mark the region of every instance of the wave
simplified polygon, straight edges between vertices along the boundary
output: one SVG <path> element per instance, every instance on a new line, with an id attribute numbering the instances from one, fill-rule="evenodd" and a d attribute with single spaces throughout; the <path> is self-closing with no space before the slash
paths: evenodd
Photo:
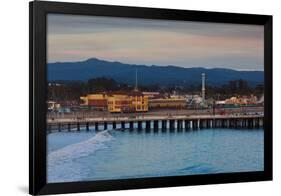
<path id="1" fill-rule="evenodd" d="M 106 130 L 96 134 L 96 135 L 89 139 L 85 141 L 69 145 L 62 148 L 58 150 L 52 152 L 47 156 L 48 166 L 50 168 L 52 168 L 58 165 L 60 165 L 67 162 L 73 161 L 76 159 L 80 159 L 80 158 L 88 156 L 98 150 L 106 147 L 105 142 L 108 142 L 115 138 L 110 134 L 108 130 Z"/>
<path id="2" fill-rule="evenodd" d="M 178 170 L 179 173 L 188 174 L 203 174 L 214 173 L 218 173 L 221 171 L 218 168 L 212 167 L 208 165 L 204 164 L 198 164 L 196 165 L 188 166 Z"/>

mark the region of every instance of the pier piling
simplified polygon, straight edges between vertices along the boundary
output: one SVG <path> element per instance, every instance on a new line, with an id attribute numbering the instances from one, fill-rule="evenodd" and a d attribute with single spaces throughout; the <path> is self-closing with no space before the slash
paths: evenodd
<path id="1" fill-rule="evenodd" d="M 125 122 L 123 121 L 121 121 L 121 128 L 124 129 L 125 129 Z"/>
<path id="2" fill-rule="evenodd" d="M 152 123 L 150 121 L 146 121 L 146 130 L 150 130 L 151 126 L 150 124 Z"/>
<path id="3" fill-rule="evenodd" d="M 99 129 L 99 123 L 97 122 L 95 122 L 95 131 L 98 131 Z"/>
<path id="4" fill-rule="evenodd" d="M 177 123 L 178 124 L 177 128 L 178 130 L 182 130 L 183 128 L 183 124 L 182 120 L 178 120 Z"/>
<path id="5" fill-rule="evenodd" d="M 134 122 L 132 120 L 130 123 L 130 130 L 133 130 L 134 128 Z"/>
<path id="6" fill-rule="evenodd" d="M 116 129 L 116 122 L 114 120 L 112 124 L 113 129 Z"/>
<path id="7" fill-rule="evenodd" d="M 159 121 L 158 120 L 154 120 L 153 124 L 153 128 L 154 130 L 158 130 L 159 126 Z"/>
<path id="8" fill-rule="evenodd" d="M 170 122 L 170 130 L 174 130 L 175 128 L 175 120 L 170 120 L 169 124 Z"/>
<path id="9" fill-rule="evenodd" d="M 138 130 L 142 130 L 142 121 L 138 121 L 138 124 L 137 122 L 138 125 L 137 124 L 138 129 Z"/>
<path id="10" fill-rule="evenodd" d="M 47 132 L 58 131 L 58 132 L 65 131 L 70 132 L 74 127 L 74 130 L 80 131 L 81 126 L 88 131 L 90 130 L 90 125 L 92 124 L 95 126 L 95 130 L 98 131 L 101 122 L 104 130 L 108 129 L 108 123 L 112 124 L 112 128 L 115 129 L 117 128 L 117 124 L 121 123 L 121 128 L 125 129 L 128 123 L 130 130 L 133 130 L 135 126 L 135 122 L 138 130 L 142 130 L 144 125 L 145 129 L 148 131 L 152 129 L 154 130 L 158 130 L 161 128 L 162 132 L 168 129 L 172 131 L 177 130 L 179 131 L 184 129 L 185 130 L 193 129 L 194 130 L 198 129 L 213 128 L 226 128 L 245 129 L 262 128 L 264 125 L 264 121 L 263 116 L 222 116 L 201 116 L 197 118 L 193 116 L 191 117 L 184 117 L 180 118 L 172 117 L 164 118 L 140 119 L 136 121 L 129 119 L 106 119 L 94 121 L 88 120 L 86 121 L 82 120 L 62 121 L 62 120 L 55 122 L 47 122 Z"/>
<path id="11" fill-rule="evenodd" d="M 89 123 L 87 121 L 86 126 L 86 131 L 89 131 Z"/>
<path id="12" fill-rule="evenodd" d="M 185 121 L 185 130 L 187 130 L 191 128 L 190 125 L 190 121 L 186 120 Z"/>
<path id="13" fill-rule="evenodd" d="M 80 124 L 81 123 L 77 122 L 77 131 L 80 131 Z"/>

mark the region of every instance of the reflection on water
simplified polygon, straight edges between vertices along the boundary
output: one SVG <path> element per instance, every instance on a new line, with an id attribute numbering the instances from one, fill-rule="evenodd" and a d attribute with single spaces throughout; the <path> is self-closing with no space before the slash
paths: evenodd
<path id="1" fill-rule="evenodd" d="M 114 130 L 97 132 L 93 131 L 70 132 L 66 133 L 53 133 L 48 135 L 48 169 L 47 174 L 48 178 L 48 182 L 61 182 L 99 180 L 133 178 L 185 175 L 217 173 L 249 171 L 259 171 L 263 170 L 264 131 L 260 129 L 243 130 L 231 129 L 203 129 L 195 131 L 175 130 L 127 130 L 119 131 Z"/>

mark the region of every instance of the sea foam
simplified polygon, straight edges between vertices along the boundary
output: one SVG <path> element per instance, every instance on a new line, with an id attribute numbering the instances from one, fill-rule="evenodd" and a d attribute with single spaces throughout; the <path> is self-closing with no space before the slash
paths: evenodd
<path id="1" fill-rule="evenodd" d="M 48 179 L 52 181 L 59 181 L 59 179 L 53 179 L 54 173 L 59 172 L 64 175 L 62 176 L 61 176 L 65 181 L 64 176 L 70 174 L 67 172 L 72 172 L 73 174 L 71 175 L 75 175 L 75 164 L 75 160 L 80 159 L 84 157 L 86 157 L 94 153 L 98 150 L 106 148 L 106 144 L 105 143 L 110 141 L 114 139 L 112 135 L 110 134 L 108 130 L 106 130 L 96 134 L 96 135 L 89 139 L 85 141 L 69 145 L 57 150 L 52 152 L 47 156 L 48 174 Z M 68 171 L 66 171 L 70 169 L 73 171 Z M 71 167 L 73 168 L 69 168 L 69 166 Z M 61 171 L 64 170 L 64 172 Z"/>

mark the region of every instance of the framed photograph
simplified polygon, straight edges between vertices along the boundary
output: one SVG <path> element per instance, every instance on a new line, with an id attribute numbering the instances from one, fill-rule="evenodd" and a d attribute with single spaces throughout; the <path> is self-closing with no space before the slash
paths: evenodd
<path id="1" fill-rule="evenodd" d="M 30 194 L 49 194 L 180 186 L 272 180 L 272 16 L 262 15 L 210 12 L 84 4 L 34 1 L 30 3 L 30 173 Z"/>

